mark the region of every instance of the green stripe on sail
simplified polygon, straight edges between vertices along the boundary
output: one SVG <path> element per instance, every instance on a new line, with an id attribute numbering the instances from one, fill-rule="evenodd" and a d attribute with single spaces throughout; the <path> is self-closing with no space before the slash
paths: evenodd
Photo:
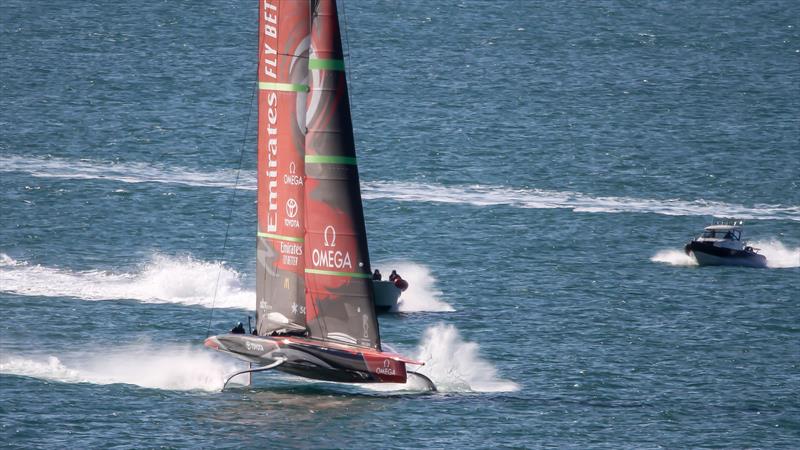
<path id="1" fill-rule="evenodd" d="M 259 82 L 257 87 L 261 90 L 271 90 L 287 92 L 309 92 L 309 86 L 302 84 L 281 83 L 271 82 Z"/>
<path id="2" fill-rule="evenodd" d="M 282 240 L 286 241 L 302 243 L 305 242 L 303 238 L 296 237 L 286 236 L 275 234 L 259 232 L 257 234 L 258 237 L 263 237 Z"/>
<path id="3" fill-rule="evenodd" d="M 309 61 L 309 69 L 314 70 L 322 70 L 343 71 L 345 70 L 344 63 L 343 59 L 320 59 L 310 58 Z"/>
<path id="4" fill-rule="evenodd" d="M 337 156 L 315 155 L 305 155 L 305 163 L 332 164 L 357 165 L 357 161 L 356 157 Z"/>
<path id="5" fill-rule="evenodd" d="M 308 273 L 322 275 L 338 276 L 343 277 L 357 278 L 370 279 L 372 275 L 370 274 L 359 273 L 349 272 L 343 272 L 333 271 L 314 269 L 310 269 L 306 268 L 304 272 Z"/>

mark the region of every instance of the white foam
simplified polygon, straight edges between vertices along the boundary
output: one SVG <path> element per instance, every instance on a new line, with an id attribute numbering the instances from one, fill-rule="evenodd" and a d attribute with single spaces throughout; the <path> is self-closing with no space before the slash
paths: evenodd
<path id="1" fill-rule="evenodd" d="M 675 216 L 721 216 L 752 220 L 787 220 L 800 221 L 800 206 L 760 204 L 748 206 L 699 199 L 695 200 L 667 199 L 662 200 L 607 196 L 593 196 L 577 192 L 514 188 L 486 185 L 445 185 L 388 181 L 368 181 L 361 184 L 363 199 L 387 199 L 396 201 L 465 204 L 480 206 L 506 205 L 512 207 L 530 209 L 569 209 L 577 212 L 598 213 L 650 213 Z M 256 189 L 256 175 L 254 171 L 241 171 L 238 184 L 235 170 L 227 169 L 211 172 L 201 172 L 179 167 L 168 167 L 135 162 L 121 163 L 93 160 L 72 160 L 56 158 L 43 158 L 0 155 L 0 171 L 21 171 L 35 177 L 45 177 L 75 179 L 104 179 L 127 183 L 160 183 L 207 187 L 234 188 L 252 190 Z"/>
<path id="2" fill-rule="evenodd" d="M 676 199 L 655 200 L 626 197 L 597 197 L 570 191 L 552 191 L 536 189 L 516 189 L 499 186 L 476 185 L 468 186 L 445 186 L 428 184 L 374 181 L 361 184 L 364 189 L 364 198 L 371 199 L 385 198 L 400 201 L 429 202 L 459 204 L 469 204 L 479 206 L 505 205 L 518 208 L 545 209 L 563 208 L 578 212 L 601 213 L 651 213 L 675 216 L 722 216 L 753 220 L 789 220 L 800 221 L 800 206 L 760 205 L 748 206 L 703 200 L 688 201 Z"/>
<path id="3" fill-rule="evenodd" d="M 753 247 L 759 249 L 759 252 L 767 258 L 767 266 L 770 268 L 791 268 L 800 267 L 800 247 L 789 248 L 776 239 L 765 241 L 755 241 L 748 243 Z"/>
<path id="4" fill-rule="evenodd" d="M 23 264 L 21 263 L 20 263 L 12 258 L 6 254 L 2 253 L 0 253 L 0 267 L 7 266 L 15 266 Z"/>
<path id="5" fill-rule="evenodd" d="M 661 250 L 649 259 L 654 262 L 666 263 L 671 265 L 680 266 L 697 266 L 698 264 L 694 257 L 686 254 L 683 250 L 666 250 Z"/>
<path id="6" fill-rule="evenodd" d="M 240 274 L 222 263 L 199 261 L 189 257 L 154 256 L 137 271 L 128 273 L 111 273 L 99 270 L 85 271 L 75 271 L 17 262 L 6 255 L 0 253 L 0 290 L 22 295 L 41 296 L 66 296 L 89 300 L 105 300 L 130 299 L 148 303 L 173 303 L 208 307 L 252 309 L 255 296 L 254 291 L 243 288 Z M 218 276 L 219 287 L 214 298 Z"/>
<path id="7" fill-rule="evenodd" d="M 451 312 L 456 310 L 441 299 L 442 292 L 436 288 L 436 280 L 426 266 L 402 260 L 402 262 L 385 262 L 377 265 L 390 269 L 383 271 L 386 278 L 392 270 L 397 270 L 398 274 L 409 283 L 408 289 L 401 294 L 396 308 L 397 312 Z"/>
<path id="8" fill-rule="evenodd" d="M 51 157 L 45 158 L 14 156 L 0 156 L 0 170 L 8 172 L 19 171 L 37 177 L 73 179 L 101 179 L 127 183 L 154 183 L 175 184 L 204 187 L 234 188 L 256 190 L 255 172 L 241 172 L 246 177 L 240 179 L 237 187 L 236 182 L 236 170 L 229 169 L 212 172 L 200 172 L 178 167 L 170 167 L 134 162 L 121 163 L 89 159 L 73 160 Z"/>
<path id="9" fill-rule="evenodd" d="M 519 390 L 520 386 L 516 383 L 500 378 L 495 367 L 479 355 L 479 344 L 464 341 L 455 326 L 440 323 L 427 329 L 417 350 L 415 359 L 425 362 L 424 366 L 418 367 L 416 371 L 430 378 L 439 392 L 510 392 Z M 376 391 L 418 391 L 426 389 L 418 380 L 409 377 L 409 382 L 403 385 L 393 384 L 368 384 L 363 386 Z"/>
<path id="10" fill-rule="evenodd" d="M 478 343 L 464 341 L 454 326 L 440 323 L 427 329 L 418 350 L 416 358 L 427 363 L 417 371 L 431 378 L 439 390 L 445 392 L 465 391 L 482 392 L 504 392 L 515 391 L 519 389 L 519 385 L 511 381 L 500 378 L 495 367 L 489 362 L 480 357 Z"/>
<path id="11" fill-rule="evenodd" d="M 0 359 L 0 373 L 23 376 L 65 383 L 115 384 L 119 383 L 166 390 L 199 390 L 212 392 L 221 390 L 226 376 L 240 369 L 232 360 L 216 356 L 204 350 L 185 347 L 156 348 L 149 345 L 140 345 L 126 348 L 99 351 L 88 357 L 76 354 L 53 356 L 41 356 L 3 355 Z"/>

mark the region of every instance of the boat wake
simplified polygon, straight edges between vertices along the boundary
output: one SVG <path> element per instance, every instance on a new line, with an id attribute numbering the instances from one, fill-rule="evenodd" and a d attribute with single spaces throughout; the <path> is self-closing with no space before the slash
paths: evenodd
<path id="1" fill-rule="evenodd" d="M 427 329 L 414 358 L 426 363 L 416 371 L 431 379 L 439 392 L 512 392 L 520 389 L 519 384 L 500 378 L 494 365 L 479 356 L 479 347 L 477 343 L 464 341 L 457 329 L 453 326 L 440 323 Z M 363 386 L 376 391 L 394 391 L 401 390 L 416 391 L 425 389 L 417 380 L 411 380 L 404 385 L 388 384 L 371 384 Z"/>
<path id="2" fill-rule="evenodd" d="M 147 344 L 118 349 L 109 354 L 107 350 L 89 355 L 79 354 L 54 356 L 50 355 L 36 357 L 4 354 L 0 359 L 0 374 L 22 376 L 64 383 L 117 384 L 128 384 L 148 388 L 168 390 L 198 390 L 212 392 L 221 390 L 227 375 L 240 369 L 231 360 L 216 356 L 203 350 L 186 347 L 153 348 Z"/>
<path id="3" fill-rule="evenodd" d="M 674 216 L 714 216 L 735 217 L 748 220 L 787 220 L 800 221 L 800 206 L 770 205 L 759 205 L 747 206 L 699 199 L 695 200 L 666 199 L 662 200 L 625 197 L 613 197 L 593 196 L 573 191 L 559 191 L 486 185 L 445 185 L 386 181 L 361 182 L 363 199 L 387 199 L 396 201 L 461 204 L 480 206 L 504 205 L 524 209 L 568 209 L 576 212 L 597 213 L 650 213 Z M 0 156 L 0 171 L 11 172 L 23 172 L 35 177 L 78 179 L 98 179 L 129 183 L 153 183 L 176 184 L 201 187 L 234 188 L 256 190 L 256 174 L 252 171 L 243 171 L 237 187 L 235 170 L 225 169 L 215 172 L 200 172 L 178 167 L 168 167 L 135 162 L 117 163 L 106 161 L 12 156 Z"/>
<path id="4" fill-rule="evenodd" d="M 694 257 L 686 254 L 683 250 L 671 250 L 661 250 L 649 259 L 654 262 L 664 263 L 676 266 L 697 266 L 698 264 Z"/>
<path id="5" fill-rule="evenodd" d="M 767 258 L 767 268 L 791 268 L 800 267 L 800 247 L 792 248 L 788 248 L 780 242 L 774 239 L 767 241 L 753 241 L 749 243 L 755 248 L 759 249 L 759 253 L 763 255 Z M 672 250 L 668 249 L 657 252 L 650 260 L 654 262 L 664 263 L 676 266 L 697 266 L 698 264 L 694 257 L 686 255 L 683 250 Z"/>
<path id="6" fill-rule="evenodd" d="M 411 262 L 387 262 L 378 264 L 378 266 L 390 269 L 384 271 L 384 276 L 388 276 L 391 270 L 396 270 L 409 284 L 408 289 L 401 294 L 395 312 L 451 312 L 456 311 L 453 307 L 439 298 L 443 294 L 435 287 L 436 279 L 427 267 Z"/>
<path id="7" fill-rule="evenodd" d="M 390 199 L 398 201 L 467 204 L 478 206 L 506 205 L 512 207 L 528 209 L 569 209 L 576 212 L 597 213 L 650 213 L 673 216 L 717 216 L 734 217 L 750 220 L 787 220 L 800 221 L 800 206 L 764 205 L 747 206 L 702 200 L 687 201 L 675 199 L 656 200 L 625 197 L 598 197 L 570 191 L 553 191 L 537 189 L 517 189 L 500 186 L 474 185 L 470 186 L 445 186 L 433 184 L 390 182 L 363 182 L 365 199 Z"/>
<path id="8" fill-rule="evenodd" d="M 145 303 L 171 303 L 209 307 L 251 309 L 255 293 L 242 287 L 241 276 L 238 272 L 218 262 L 206 262 L 187 257 L 183 258 L 155 255 L 137 271 L 128 273 L 110 273 L 102 270 L 78 271 L 34 265 L 17 261 L 4 254 L 0 254 L 0 291 L 32 296 L 60 296 L 73 297 L 85 300 L 135 300 Z M 214 301 L 215 287 L 219 276 L 219 287 Z"/>
<path id="9" fill-rule="evenodd" d="M 11 172 L 24 172 L 34 177 L 47 178 L 80 179 L 86 180 L 97 179 L 128 183 L 152 183 L 175 184 L 200 187 L 235 188 L 236 170 L 230 169 L 213 172 L 197 172 L 186 168 L 170 167 L 134 162 L 118 162 L 86 159 L 76 160 L 51 157 L 43 158 L 15 156 L 0 156 L 0 171 Z M 255 173 L 253 172 L 250 180 L 240 180 L 240 189 L 244 186 L 255 190 Z"/>
<path id="10" fill-rule="evenodd" d="M 779 241 L 773 239 L 766 241 L 753 241 L 749 243 L 755 248 L 760 249 L 759 252 L 767 258 L 767 268 L 793 268 L 800 267 L 800 247 L 788 248 Z"/>

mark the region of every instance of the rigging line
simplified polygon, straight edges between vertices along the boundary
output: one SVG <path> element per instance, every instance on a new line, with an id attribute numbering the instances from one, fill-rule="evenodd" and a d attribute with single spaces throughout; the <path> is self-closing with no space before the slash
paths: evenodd
<path id="1" fill-rule="evenodd" d="M 207 338 L 210 334 L 210 330 L 213 318 L 214 308 L 219 286 L 219 283 L 224 262 L 226 250 L 235 202 L 243 161 L 244 153 L 253 107 L 258 89 L 257 72 L 256 75 L 256 80 L 253 84 L 253 88 L 250 101 L 246 123 L 243 134 L 235 183 L 232 195 L 231 204 L 226 224 L 226 229 L 223 243 L 222 254 L 214 291 L 206 336 Z M 256 72 L 259 70 L 256 67 Z"/>
<path id="2" fill-rule="evenodd" d="M 344 36 L 346 51 L 344 55 L 346 59 L 346 67 L 350 67 L 350 74 L 353 75 L 351 81 L 351 77 L 347 77 L 347 73 L 345 71 L 345 80 L 347 81 L 348 91 L 348 100 L 351 111 L 351 121 L 352 119 L 352 113 L 353 103 L 352 98 L 354 95 L 354 82 L 353 67 L 351 64 L 351 50 L 349 42 L 349 27 L 347 18 L 346 5 L 345 0 L 340 0 L 342 7 L 342 13 L 344 21 Z M 355 143 L 358 141 L 355 128 L 353 125 L 353 136 L 354 150 L 357 156 L 358 153 L 355 148 Z M 367 271 L 371 272 L 371 267 L 366 267 Z"/>
<path id="3" fill-rule="evenodd" d="M 350 54 L 351 52 L 349 41 L 349 28 L 347 18 L 346 8 L 345 4 L 345 0 L 340 0 L 342 7 L 342 11 L 344 19 L 344 34 L 346 50 L 344 56 L 347 60 L 346 67 L 350 67 L 351 74 L 353 73 L 352 70 Z M 350 104 L 352 110 L 352 97 L 350 93 L 353 92 L 353 81 L 348 82 L 348 100 Z M 349 81 L 349 79 L 345 72 L 345 79 Z"/>

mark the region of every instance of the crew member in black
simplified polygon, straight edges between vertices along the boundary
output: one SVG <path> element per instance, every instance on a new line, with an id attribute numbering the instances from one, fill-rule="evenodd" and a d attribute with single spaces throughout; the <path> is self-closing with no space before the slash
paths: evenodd
<path id="1" fill-rule="evenodd" d="M 379 271 L 378 269 L 375 269 L 373 274 L 372 277 L 373 280 L 380 281 L 382 280 L 382 275 Z"/>

